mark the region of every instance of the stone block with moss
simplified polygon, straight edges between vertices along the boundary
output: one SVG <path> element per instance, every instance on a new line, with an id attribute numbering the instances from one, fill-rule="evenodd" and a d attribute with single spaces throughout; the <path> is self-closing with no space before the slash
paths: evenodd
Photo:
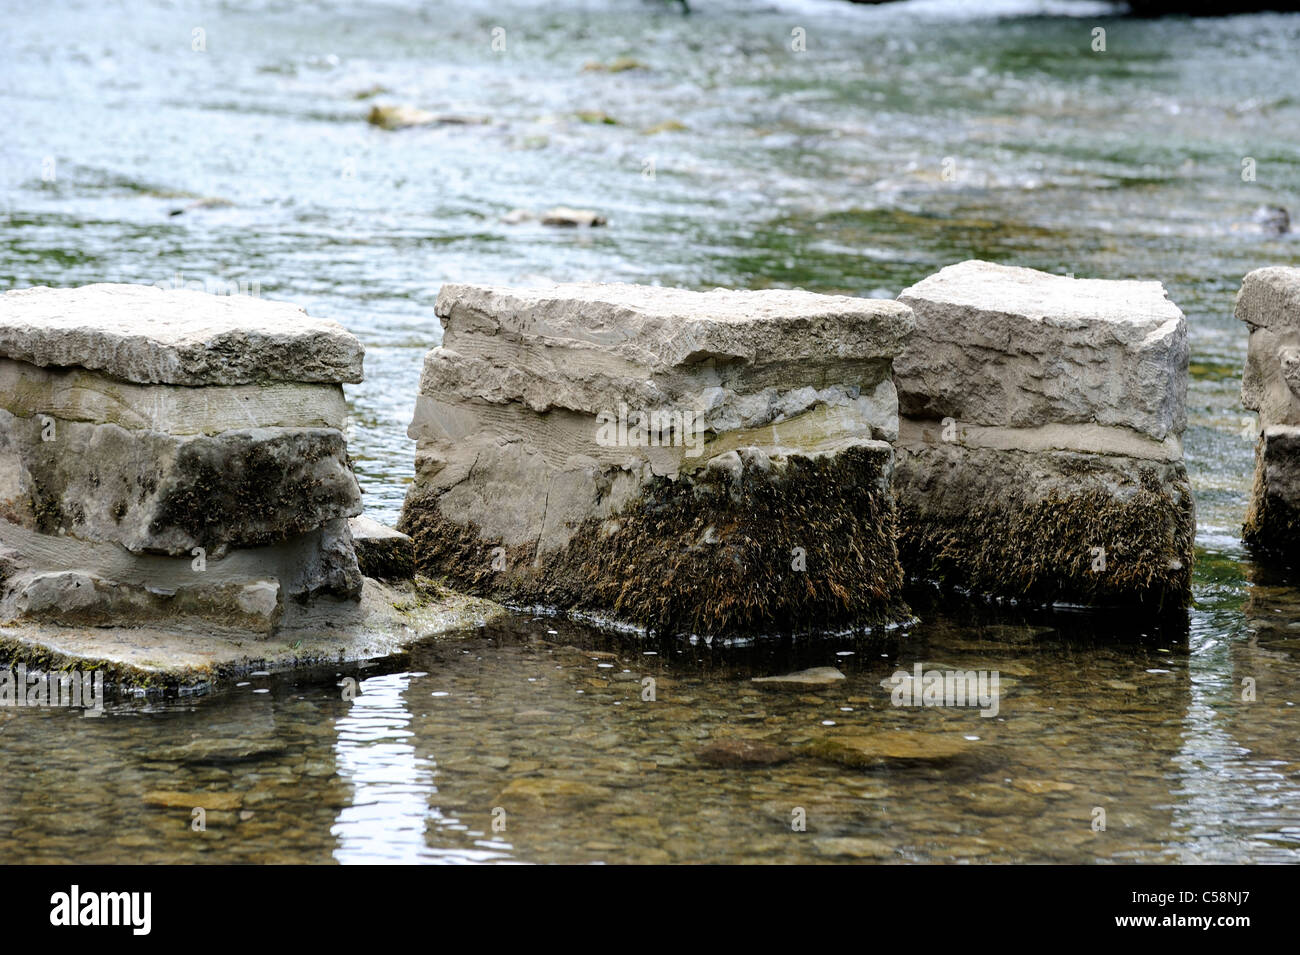
<path id="1" fill-rule="evenodd" d="M 342 432 L 346 410 L 341 383 L 360 380 L 362 349 L 357 340 L 336 323 L 314 319 L 291 305 L 241 296 L 125 285 L 95 285 L 72 289 L 28 288 L 0 295 L 0 549 L 8 555 L 0 589 L 0 617 L 85 626 L 138 625 L 158 620 L 196 621 L 267 633 L 332 600 L 342 616 L 356 611 L 363 583 L 346 520 L 360 512 L 360 496 Z"/>
<path id="2" fill-rule="evenodd" d="M 909 310 L 898 303 L 787 291 L 690 291 L 625 285 L 566 285 L 530 290 L 448 284 L 437 299 L 444 339 L 427 357 L 410 434 L 417 442 L 416 480 L 408 492 L 400 528 L 415 539 L 417 569 L 473 592 L 513 602 L 602 615 L 659 631 L 700 635 L 813 630 L 905 618 L 890 488 L 898 417 L 891 365 L 913 325 Z"/>
<path id="3" fill-rule="evenodd" d="M 1242 404 L 1258 414 L 1254 485 L 1244 527 L 1244 540 L 1262 557 L 1293 561 L 1300 556 L 1300 338 L 1300 267 L 1270 267 L 1254 270 L 1245 277 L 1237 299 L 1235 314 L 1249 329 L 1248 347 L 1242 386 Z"/>
<path id="4" fill-rule="evenodd" d="M 1037 604 L 1121 605 L 1159 611 L 1184 607 L 1189 597 L 1195 523 L 1193 500 L 1182 458 L 1188 349 L 1185 319 L 1158 282 L 1077 279 L 972 260 L 946 268 L 904 291 L 898 299 L 912 308 L 918 329 L 894 365 L 900 400 L 900 433 L 895 481 L 900 523 L 900 556 L 907 575 L 976 594 Z"/>
<path id="5" fill-rule="evenodd" d="M 410 537 L 369 518 L 363 516 L 350 519 L 349 527 L 361 571 L 365 576 L 381 580 L 411 580 L 414 576 L 414 545 Z"/>

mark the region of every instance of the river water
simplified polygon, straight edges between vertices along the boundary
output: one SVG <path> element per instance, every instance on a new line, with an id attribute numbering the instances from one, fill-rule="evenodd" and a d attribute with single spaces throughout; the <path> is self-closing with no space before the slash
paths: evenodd
<path id="1" fill-rule="evenodd" d="M 974 257 L 1088 277 L 1161 279 L 1187 316 L 1193 345 L 1186 454 L 1199 512 L 1194 604 L 1185 626 L 1146 631 L 1108 615 L 1023 615 L 919 604 L 921 623 L 901 630 L 794 644 L 764 638 L 722 645 L 656 643 L 527 615 L 364 668 L 249 680 L 201 699 L 116 701 L 99 720 L 60 710 L 0 710 L 0 852 L 7 861 L 1300 861 L 1300 593 L 1285 574 L 1254 566 L 1238 541 L 1252 465 L 1252 426 L 1237 397 L 1247 337 L 1231 311 L 1242 274 L 1260 265 L 1300 263 L 1300 238 L 1268 236 L 1251 218 L 1261 204 L 1300 208 L 1300 15 L 1126 21 L 1104 2 L 912 0 L 876 9 L 828 0 L 697 0 L 691 16 L 652 0 L 286 3 L 1 3 L 0 287 L 135 282 L 243 283 L 346 324 L 366 345 L 366 382 L 349 389 L 352 445 L 370 514 L 392 523 L 413 470 L 409 423 L 422 356 L 441 336 L 432 305 L 444 281 L 514 284 L 582 280 L 807 290 L 888 297 L 946 264 Z M 918 663 L 999 670 L 1000 712 L 892 706 L 881 681 Z M 897 731 L 963 742 L 959 755 L 850 768 L 810 755 L 825 735 Z M 741 739 L 776 744 L 796 758 L 776 766 L 722 769 L 699 760 L 702 746 Z M 574 231 L 500 222 L 506 212 L 565 204 L 599 210 L 609 227 Z M 373 103 L 408 104 L 477 121 L 390 132 L 364 122 Z M 829 664 L 847 674 L 843 683 L 785 693 L 756 688 L 749 677 Z M 357 678 L 361 693 L 345 701 L 337 683 Z M 192 828 L 192 807 L 207 807 L 206 832 Z M 634 70 L 584 68 L 634 59 Z"/>

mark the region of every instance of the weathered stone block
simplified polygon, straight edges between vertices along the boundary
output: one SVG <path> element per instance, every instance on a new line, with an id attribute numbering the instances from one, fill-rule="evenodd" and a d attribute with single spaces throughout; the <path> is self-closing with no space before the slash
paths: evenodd
<path id="1" fill-rule="evenodd" d="M 281 626 L 292 627 L 305 620 L 320 619 L 319 604 L 328 604 L 336 621 L 347 620 L 364 586 L 346 521 L 337 520 L 303 534 L 263 547 L 232 550 L 224 556 L 209 560 L 131 553 L 117 544 L 91 542 L 68 536 L 43 534 L 0 520 L 0 620 L 27 618 L 79 626 L 129 626 L 160 622 L 178 626 L 221 626 L 265 632 Z M 50 599 L 62 591 L 76 599 Z M 89 590 L 77 585 L 90 581 Z"/>
<path id="2" fill-rule="evenodd" d="M 200 618 L 207 624 L 267 634 L 274 630 L 283 612 L 279 581 L 261 580 L 244 583 L 209 584 L 196 579 L 193 584 L 170 592 L 161 592 L 156 589 L 127 585 L 80 571 L 53 571 L 33 575 L 17 589 L 13 599 L 17 616 L 27 619 L 70 626 L 131 626 L 168 619 L 183 625 L 188 617 Z"/>
<path id="3" fill-rule="evenodd" d="M 988 595 L 1037 603 L 1122 604 L 1153 608 L 1181 607 L 1188 600 L 1195 520 L 1192 497 L 1182 460 L 1188 346 L 1184 318 L 1158 283 L 1079 280 L 977 261 L 946 268 L 899 295 L 916 314 L 917 332 L 895 364 L 902 413 L 895 484 L 900 514 L 899 551 L 906 573 Z"/>
<path id="4" fill-rule="evenodd" d="M 445 328 L 444 344 L 428 355 L 410 435 L 417 439 L 417 477 L 407 497 L 401 528 L 415 537 L 418 568 L 488 595 L 612 614 L 653 628 L 711 633 L 770 628 L 810 628 L 860 620 L 896 619 L 903 611 L 888 490 L 898 415 L 890 364 L 912 326 L 908 309 L 896 303 L 793 292 L 694 292 L 622 285 L 511 289 L 448 285 L 436 305 Z"/>
<path id="5" fill-rule="evenodd" d="M 365 576 L 383 580 L 400 580 L 411 579 L 415 572 L 414 560 L 415 556 L 414 543 L 410 537 L 369 518 L 362 516 L 350 518 L 349 525 L 360 571 Z"/>
<path id="6" fill-rule="evenodd" d="M 1245 521 L 1243 539 L 1262 554 L 1288 559 L 1294 558 L 1300 551 L 1300 427 L 1285 425 L 1270 425 L 1263 430 L 1256 447 L 1256 462 L 1254 483 Z"/>
<path id="7" fill-rule="evenodd" d="M 1244 540 L 1259 552 L 1289 559 L 1300 553 L 1300 449 L 1300 268 L 1269 267 L 1253 271 L 1245 277 L 1237 299 L 1235 314 L 1249 328 L 1248 350 L 1242 385 L 1242 405 L 1259 413 L 1259 424 L 1254 485 L 1243 532 Z"/>
<path id="8" fill-rule="evenodd" d="M 13 290 L 0 295 L 0 355 L 42 367 L 74 367 L 98 371 L 110 377 L 143 384 L 228 385 L 274 381 L 343 383 L 361 381 L 363 349 L 357 339 L 335 322 L 310 317 L 297 306 L 238 295 L 221 296 L 190 290 L 167 290 L 141 285 L 98 284 L 76 288 L 56 289 L 42 287 Z"/>
<path id="9" fill-rule="evenodd" d="M 902 292 L 898 300 L 913 308 L 917 330 L 895 364 L 902 415 L 918 419 L 952 418 L 966 425 L 1023 428 L 1051 425 L 1090 425 L 1125 428 L 1158 442 L 1185 430 L 1185 380 L 1189 354 L 1184 317 L 1157 282 L 1077 279 L 979 261 L 968 261 L 945 268 Z"/>
<path id="10" fill-rule="evenodd" d="M 142 287 L 101 285 L 77 289 L 29 289 L 0 295 L 0 544 L 7 556 L 0 581 L 0 616 L 72 625 L 134 625 L 160 621 L 198 621 L 264 633 L 308 613 L 307 606 L 322 599 L 356 605 L 363 585 L 346 519 L 360 512 L 360 497 L 341 429 L 347 414 L 340 382 L 360 379 L 361 346 L 337 324 L 313 320 L 287 304 Z"/>

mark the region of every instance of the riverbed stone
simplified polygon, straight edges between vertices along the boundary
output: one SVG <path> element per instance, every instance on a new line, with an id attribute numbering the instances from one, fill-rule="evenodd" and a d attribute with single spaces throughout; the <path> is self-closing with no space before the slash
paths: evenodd
<path id="1" fill-rule="evenodd" d="M 492 804 L 501 806 L 509 812 L 568 811 L 584 809 L 607 802 L 612 798 L 613 792 L 609 787 L 587 783 L 580 780 L 548 777 L 521 777 L 511 780 L 495 798 Z"/>
<path id="2" fill-rule="evenodd" d="M 1247 326 L 1249 338 L 1242 388 L 1242 406 L 1258 413 L 1254 484 L 1242 536 L 1260 556 L 1289 559 L 1300 553 L 1300 267 L 1270 267 L 1254 270 L 1244 278 L 1235 309 L 1236 317 Z"/>
<path id="3" fill-rule="evenodd" d="M 865 768 L 892 761 L 912 761 L 943 762 L 975 752 L 974 744 L 953 733 L 916 731 L 910 730 L 883 730 L 872 734 L 858 733 L 827 737 L 813 742 L 809 748 L 810 753 L 818 758 L 852 768 Z"/>
<path id="4" fill-rule="evenodd" d="M 243 802 L 243 794 L 231 792 L 184 792 L 155 790 L 143 793 L 142 800 L 146 805 L 157 807 L 190 810 L 197 808 L 213 811 L 229 811 L 239 809 Z"/>
<path id="5" fill-rule="evenodd" d="M 1122 605 L 1157 610 L 1182 608 L 1189 598 L 1195 513 L 1182 456 L 1188 354 L 1185 319 L 1158 282 L 1077 279 L 972 260 L 948 267 L 899 295 L 914 311 L 918 329 L 895 364 L 901 411 L 895 486 L 899 510 L 901 559 L 908 575 L 985 595 L 1044 604 Z"/>
<path id="6" fill-rule="evenodd" d="M 845 675 L 835 667 L 824 666 L 773 676 L 752 678 L 751 683 L 776 686 L 789 686 L 799 688 L 811 686 L 830 686 L 846 679 Z"/>
<path id="7" fill-rule="evenodd" d="M 787 291 L 690 291 L 622 285 L 563 285 L 533 290 L 447 284 L 435 307 L 444 327 L 443 343 L 427 355 L 410 435 L 417 440 L 416 481 L 408 492 L 400 528 L 416 540 L 417 567 L 479 594 L 606 614 L 656 629 L 706 633 L 896 619 L 903 615 L 889 485 L 898 412 L 890 365 L 912 327 L 910 311 L 898 303 Z"/>
<path id="8" fill-rule="evenodd" d="M 697 754 L 698 759 L 705 764 L 720 768 L 747 768 L 777 765 L 788 762 L 795 758 L 795 752 L 787 747 L 758 740 L 742 739 L 723 739 L 713 741 L 701 747 Z"/>

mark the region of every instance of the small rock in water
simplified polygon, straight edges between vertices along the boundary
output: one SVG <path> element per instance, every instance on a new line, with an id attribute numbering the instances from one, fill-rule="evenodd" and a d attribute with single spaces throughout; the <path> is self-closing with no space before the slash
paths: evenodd
<path id="1" fill-rule="evenodd" d="M 892 847 L 876 840 L 859 837 L 820 838 L 813 843 L 821 854 L 842 856 L 860 859 L 874 859 L 891 857 L 895 854 Z"/>
<path id="2" fill-rule="evenodd" d="M 144 793 L 142 799 L 148 805 L 169 808 L 181 808 L 185 809 L 200 808 L 211 811 L 231 811 L 242 807 L 243 795 L 238 793 L 221 793 L 203 792 L 189 793 L 170 791 L 151 791 Z"/>
<path id="3" fill-rule="evenodd" d="M 391 92 L 387 88 L 379 84 L 372 84 L 374 85 L 355 91 L 352 95 L 353 100 L 362 100 Z"/>
<path id="4" fill-rule="evenodd" d="M 632 57 L 620 56 L 607 64 L 596 61 L 588 61 L 583 68 L 584 72 L 598 72 L 617 73 L 632 70 L 645 69 L 649 68 L 646 64 Z"/>
<path id="5" fill-rule="evenodd" d="M 580 111 L 575 114 L 580 121 L 590 124 L 609 125 L 617 125 L 618 121 L 608 114 L 602 111 L 587 110 L 585 111 Z"/>
<path id="6" fill-rule="evenodd" d="M 678 120 L 668 120 L 653 125 L 647 128 L 642 131 L 643 135 L 654 135 L 666 132 L 679 132 L 684 131 L 688 128 Z"/>
<path id="7" fill-rule="evenodd" d="M 157 759 L 190 765 L 227 765 L 275 758 L 284 754 L 288 749 L 282 742 L 274 738 L 258 739 L 224 738 L 213 736 L 204 736 L 183 744 L 158 746 L 153 753 Z"/>
<path id="8" fill-rule="evenodd" d="M 980 628 L 980 634 L 990 640 L 1011 643 L 1017 643 L 1030 642 L 1039 637 L 1055 633 L 1054 629 L 1050 627 L 1023 625 L 989 625 Z"/>
<path id="9" fill-rule="evenodd" d="M 494 804 L 503 806 L 506 810 L 551 809 L 558 807 L 571 808 L 603 802 L 612 796 L 612 791 L 607 787 L 589 784 L 576 780 L 530 777 L 521 777 L 513 780 L 498 795 Z"/>
<path id="10" fill-rule="evenodd" d="M 785 747 L 753 740 L 741 739 L 724 739 L 712 742 L 701 748 L 697 755 L 702 762 L 716 767 L 729 768 L 776 765 L 787 762 L 794 758 L 793 751 Z"/>
<path id="11" fill-rule="evenodd" d="M 1253 221 L 1260 226 L 1265 233 L 1278 236 L 1286 234 L 1290 231 L 1290 218 L 1288 210 L 1283 207 L 1274 205 L 1262 205 L 1255 210 L 1252 217 Z"/>
<path id="12" fill-rule="evenodd" d="M 1073 784 L 1047 780 L 1016 779 L 1012 782 L 1012 786 L 1031 795 L 1038 795 L 1057 792 L 1068 792 L 1076 789 Z"/>
<path id="13" fill-rule="evenodd" d="M 852 768 L 862 768 L 892 760 L 944 761 L 971 751 L 971 745 L 961 737 L 953 734 L 912 731 L 884 731 L 874 735 L 850 735 L 831 737 L 812 743 L 811 752 L 817 757 Z"/>
<path id="14" fill-rule="evenodd" d="M 591 210 L 581 209 L 559 206 L 551 209 L 542 215 L 541 220 L 543 225 L 551 226 L 572 227 L 584 226 L 591 227 L 602 226 L 607 223 L 606 218 Z"/>
<path id="15" fill-rule="evenodd" d="M 756 677 L 752 679 L 753 683 L 764 684 L 798 686 L 820 686 L 829 685 L 845 679 L 845 675 L 836 668 L 832 667 L 818 667 L 776 676 L 764 677 Z"/>
<path id="16" fill-rule="evenodd" d="M 174 217 L 189 211 L 208 209 L 230 208 L 235 205 L 232 201 L 217 197 L 197 199 L 182 208 L 171 209 L 169 215 Z"/>
<path id="17" fill-rule="evenodd" d="M 594 211 L 560 206 L 540 214 L 521 208 L 512 210 L 501 217 L 499 221 L 508 225 L 516 225 L 540 220 L 543 225 L 561 227 L 595 227 L 607 224 L 607 219 Z"/>
<path id="18" fill-rule="evenodd" d="M 367 122 L 386 130 L 394 130 L 413 127 L 444 125 L 480 125 L 489 123 L 490 119 L 484 116 L 448 113 L 435 113 L 406 105 L 374 105 L 367 115 Z"/>
<path id="19" fill-rule="evenodd" d="M 392 130 L 414 126 L 431 124 L 434 120 L 434 114 L 424 110 L 407 106 L 374 105 L 367 115 L 367 122 L 387 130 Z"/>

